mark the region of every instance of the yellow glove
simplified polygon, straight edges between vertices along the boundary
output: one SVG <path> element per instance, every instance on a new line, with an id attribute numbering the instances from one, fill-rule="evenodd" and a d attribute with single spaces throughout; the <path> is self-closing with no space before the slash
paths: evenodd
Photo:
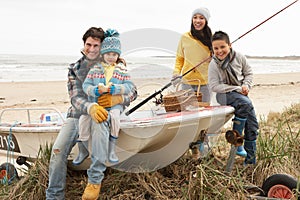
<path id="1" fill-rule="evenodd" d="M 106 108 L 111 107 L 115 105 L 123 103 L 123 100 L 122 95 L 118 95 L 104 94 L 105 95 L 101 95 L 98 99 L 98 103 L 99 105 L 104 107 Z"/>
<path id="2" fill-rule="evenodd" d="M 89 110 L 89 114 L 94 121 L 98 123 L 105 121 L 108 117 L 108 113 L 103 107 L 96 104 L 95 104 L 91 106 Z"/>

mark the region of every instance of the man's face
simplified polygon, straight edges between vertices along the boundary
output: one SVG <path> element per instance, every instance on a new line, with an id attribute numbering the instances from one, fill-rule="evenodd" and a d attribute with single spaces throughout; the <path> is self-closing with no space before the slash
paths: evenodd
<path id="1" fill-rule="evenodd" d="M 88 37 L 84 45 L 84 50 L 83 50 L 88 59 L 93 60 L 97 58 L 98 58 L 98 57 L 100 53 L 101 41 L 97 38 Z"/>

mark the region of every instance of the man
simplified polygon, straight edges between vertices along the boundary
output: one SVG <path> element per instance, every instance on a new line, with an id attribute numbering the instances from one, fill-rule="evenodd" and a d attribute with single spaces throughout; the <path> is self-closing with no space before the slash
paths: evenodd
<path id="1" fill-rule="evenodd" d="M 99 141 L 92 143 L 92 148 L 99 150 L 94 156 L 92 153 L 92 163 L 87 172 L 88 174 L 88 183 L 83 195 L 82 199 L 86 200 L 91 199 L 97 199 L 99 195 L 102 180 L 104 177 L 105 165 L 94 158 L 106 156 L 106 152 L 101 151 L 101 146 L 105 146 L 100 143 L 105 141 L 102 137 L 109 129 L 107 121 L 108 114 L 105 108 L 122 103 L 127 105 L 137 97 L 136 88 L 128 96 L 114 95 L 103 95 L 98 99 L 98 103 L 88 102 L 87 97 L 82 88 L 82 84 L 90 68 L 96 63 L 100 61 L 100 53 L 101 43 L 104 38 L 104 31 L 100 28 L 90 27 L 83 36 L 84 47 L 82 51 L 84 56 L 74 64 L 70 64 L 68 75 L 68 91 L 71 103 L 71 107 L 69 108 L 66 121 L 60 131 L 52 148 L 52 151 L 49 168 L 49 183 L 46 192 L 46 199 L 65 199 L 65 193 L 67 166 L 67 160 L 68 156 L 76 142 L 78 135 L 78 123 L 80 115 L 85 114 L 89 114 L 93 120 L 93 123 L 99 123 L 101 129 L 99 134 L 92 135 L 93 139 L 92 141 Z"/>

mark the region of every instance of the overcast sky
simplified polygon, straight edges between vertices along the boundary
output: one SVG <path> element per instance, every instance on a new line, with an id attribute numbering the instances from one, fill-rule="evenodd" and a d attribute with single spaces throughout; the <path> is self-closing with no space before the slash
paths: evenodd
<path id="1" fill-rule="evenodd" d="M 109 1 L 95 0 L 0 0 L 0 25 L 1 29 L 0 46 L 0 54 L 39 54 L 62 55 L 78 55 L 83 45 L 81 38 L 84 32 L 91 26 L 100 26 L 105 29 L 110 28 L 116 28 L 122 34 L 145 28 L 170 31 L 179 35 L 189 30 L 191 23 L 191 14 L 194 9 L 203 6 L 209 8 L 211 15 L 209 25 L 213 32 L 219 30 L 227 32 L 233 41 L 295 0 L 284 0 L 205 0 L 201 1 L 191 0 L 153 0 L 149 1 L 141 0 L 113 0 Z M 300 55 L 300 39 L 299 35 L 300 3 L 297 2 L 233 44 L 233 48 L 247 55 L 258 56 L 279 56 Z M 152 41 L 169 40 L 163 36 L 150 37 L 146 34 L 136 35 L 141 40 Z M 177 46 L 177 38 L 173 42 Z"/>

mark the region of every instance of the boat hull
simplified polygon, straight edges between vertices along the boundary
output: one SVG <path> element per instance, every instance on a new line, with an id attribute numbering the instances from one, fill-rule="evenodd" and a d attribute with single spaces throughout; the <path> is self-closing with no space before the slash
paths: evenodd
<path id="1" fill-rule="evenodd" d="M 197 140 L 201 131 L 205 130 L 209 133 L 215 133 L 233 116 L 234 108 L 226 106 L 212 106 L 204 108 L 190 111 L 158 114 L 152 111 L 137 111 L 128 116 L 122 116 L 121 121 L 121 128 L 117 145 L 116 151 L 120 161 L 116 164 L 107 163 L 107 166 L 115 168 L 122 171 L 134 172 L 151 171 L 167 166 L 176 160 L 186 152 L 190 143 Z M 53 144 L 62 125 L 40 124 L 20 124 L 10 125 L 0 124 L 0 156 L 6 156 L 10 153 L 15 158 L 20 156 L 25 157 L 30 161 L 34 161 L 38 156 L 40 149 Z M 88 168 L 90 164 L 90 159 L 87 159 L 82 165 L 78 166 L 69 165 L 69 167 L 75 170 L 84 170 Z M 70 163 L 77 155 L 78 151 L 77 147 L 74 147 L 69 157 Z"/>

